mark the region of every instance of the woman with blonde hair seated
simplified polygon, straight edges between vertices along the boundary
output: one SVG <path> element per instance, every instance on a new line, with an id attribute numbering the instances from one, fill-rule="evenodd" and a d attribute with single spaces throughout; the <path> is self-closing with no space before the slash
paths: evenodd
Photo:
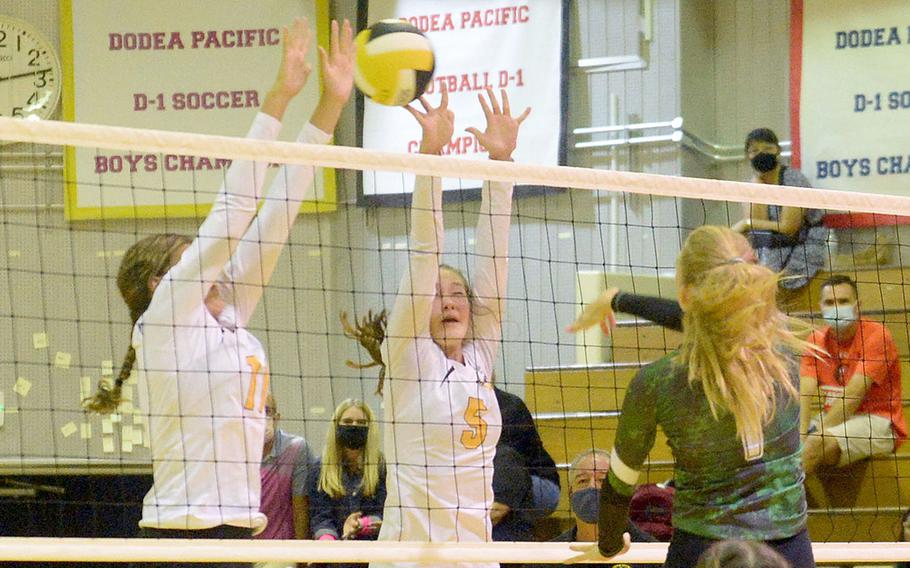
<path id="1" fill-rule="evenodd" d="M 316 540 L 372 540 L 376 538 L 382 521 L 382 513 L 386 495 L 385 480 L 385 468 L 379 448 L 379 434 L 374 413 L 366 403 L 355 399 L 346 399 L 336 408 L 328 430 L 321 460 L 316 469 L 315 482 L 311 488 L 310 505 L 311 529 Z"/>

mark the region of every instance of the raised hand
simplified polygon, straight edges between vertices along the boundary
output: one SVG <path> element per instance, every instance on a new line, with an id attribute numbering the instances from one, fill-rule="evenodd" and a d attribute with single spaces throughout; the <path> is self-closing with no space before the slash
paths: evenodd
<path id="1" fill-rule="evenodd" d="M 420 97 L 419 101 L 425 112 L 421 112 L 412 106 L 405 107 L 415 118 L 421 126 L 423 134 L 420 149 L 420 153 L 433 154 L 440 154 L 445 147 L 450 144 L 454 129 L 454 113 L 448 109 L 448 94 L 444 83 L 441 89 L 440 105 L 434 108 L 430 105 L 425 96 Z"/>
<path id="2" fill-rule="evenodd" d="M 311 32 L 306 18 L 296 18 L 290 26 L 282 29 L 282 58 L 277 77 L 273 89 L 290 99 L 299 93 L 306 83 L 313 67 L 305 60 L 309 52 L 311 39 Z"/>
<path id="3" fill-rule="evenodd" d="M 342 105 L 348 101 L 352 93 L 356 51 L 351 24 L 346 18 L 340 28 L 337 21 L 332 20 L 329 50 L 327 51 L 322 47 L 318 46 L 323 92 L 323 96 L 331 98 Z"/>
<path id="4" fill-rule="evenodd" d="M 578 332 L 599 324 L 604 334 L 608 336 L 616 325 L 616 321 L 612 306 L 612 301 L 619 291 L 619 288 L 609 288 L 602 293 L 597 299 L 589 304 L 576 319 L 573 323 L 566 327 L 566 331 L 572 333 Z"/>
<path id="5" fill-rule="evenodd" d="M 491 159 L 498 160 L 511 160 L 511 155 L 516 147 L 519 128 L 521 124 L 531 112 L 531 108 L 527 107 L 518 117 L 512 117 L 508 96 L 505 89 L 501 90 L 502 105 L 497 101 L 492 88 L 487 86 L 486 93 L 490 103 L 488 103 L 481 92 L 477 95 L 487 121 L 486 131 L 481 132 L 476 128 L 470 127 L 465 130 L 474 135 L 486 149 Z"/>

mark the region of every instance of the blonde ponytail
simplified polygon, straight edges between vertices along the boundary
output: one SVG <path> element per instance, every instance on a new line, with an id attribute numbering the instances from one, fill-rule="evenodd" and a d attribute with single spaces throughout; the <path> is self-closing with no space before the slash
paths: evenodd
<path id="1" fill-rule="evenodd" d="M 765 425 L 774 417 L 778 396 L 799 397 L 792 373 L 795 358 L 810 346 L 796 334 L 809 330 L 808 325 L 788 317 L 779 310 L 776 296 L 780 276 L 763 266 L 750 262 L 754 253 L 745 238 L 725 227 L 705 226 L 693 232 L 686 241 L 677 261 L 677 278 L 684 291 L 683 339 L 677 362 L 687 367 L 690 384 L 700 383 L 715 419 L 728 412 L 733 415 L 739 437 L 747 444 L 761 442 Z"/>

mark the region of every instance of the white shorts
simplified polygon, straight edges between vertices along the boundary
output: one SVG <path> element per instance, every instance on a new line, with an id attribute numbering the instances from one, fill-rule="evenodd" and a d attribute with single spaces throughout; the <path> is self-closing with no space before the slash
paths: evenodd
<path id="1" fill-rule="evenodd" d="M 857 414 L 841 424 L 824 429 L 824 434 L 835 438 L 841 451 L 838 467 L 842 467 L 873 456 L 893 453 L 895 439 L 891 420 L 877 415 L 867 414 Z"/>

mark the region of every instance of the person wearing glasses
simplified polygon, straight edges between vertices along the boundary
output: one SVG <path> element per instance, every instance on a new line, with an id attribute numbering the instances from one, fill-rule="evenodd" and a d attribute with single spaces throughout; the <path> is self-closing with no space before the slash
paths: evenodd
<path id="1" fill-rule="evenodd" d="M 260 471 L 262 492 L 260 510 L 269 519 L 265 530 L 256 537 L 262 539 L 305 539 L 309 537 L 309 490 L 308 479 L 315 466 L 310 449 L 304 438 L 287 433 L 276 427 L 280 417 L 273 395 L 269 393 L 265 406 L 266 421 L 265 440 Z"/>
<path id="2" fill-rule="evenodd" d="M 892 453 L 907 436 L 901 393 L 901 372 L 898 351 L 890 332 L 884 325 L 861 317 L 856 283 L 847 275 L 833 275 L 823 283 L 820 292 L 820 308 L 826 326 L 812 333 L 808 341 L 820 347 L 828 354 L 805 354 L 801 364 L 802 432 L 804 436 L 803 466 L 808 475 L 821 466 L 842 467 L 875 455 Z M 819 403 L 822 411 L 817 413 Z"/>

